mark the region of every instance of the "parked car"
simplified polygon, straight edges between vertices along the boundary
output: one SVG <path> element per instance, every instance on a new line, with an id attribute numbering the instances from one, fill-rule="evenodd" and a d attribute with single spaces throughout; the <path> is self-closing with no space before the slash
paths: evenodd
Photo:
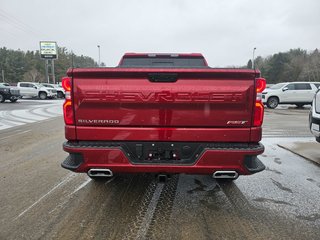
<path id="1" fill-rule="evenodd" d="M 65 91 L 60 85 L 56 84 L 42 83 L 42 85 L 48 88 L 52 88 L 57 90 L 57 97 L 60 98 L 64 98 L 65 96 Z"/>
<path id="2" fill-rule="evenodd" d="M 49 88 L 45 87 L 38 83 L 28 82 L 19 82 L 18 81 L 17 86 L 20 91 L 20 95 L 23 97 L 38 97 L 43 100 L 49 98 L 56 98 L 57 96 L 57 90 L 52 88 Z"/>
<path id="3" fill-rule="evenodd" d="M 309 122 L 310 130 L 315 137 L 316 139 L 316 141 L 320 143 L 320 87 L 319 87 L 317 92 L 316 93 L 312 103 L 312 107 L 310 111 L 309 120 Z"/>
<path id="4" fill-rule="evenodd" d="M 300 108 L 306 105 L 310 105 L 317 90 L 320 85 L 320 82 L 288 82 L 284 83 L 279 83 L 268 88 L 262 93 L 262 97 L 263 103 L 267 105 L 267 107 L 272 109 L 276 108 L 280 104 L 293 104 L 298 105 L 296 106 Z"/>
<path id="5" fill-rule="evenodd" d="M 19 89 L 15 88 L 16 87 L 11 87 L 9 84 L 5 83 L 0 83 L 0 103 L 2 103 L 6 100 L 10 100 L 11 102 L 15 102 L 19 99 L 20 95 Z"/>

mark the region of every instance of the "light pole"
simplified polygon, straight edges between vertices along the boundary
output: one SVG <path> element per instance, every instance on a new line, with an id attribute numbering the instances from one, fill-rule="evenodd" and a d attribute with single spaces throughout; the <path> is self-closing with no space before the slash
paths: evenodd
<path id="1" fill-rule="evenodd" d="M 100 45 L 97 45 L 98 49 L 98 54 L 99 58 L 98 63 L 98 67 L 100 67 Z"/>
<path id="2" fill-rule="evenodd" d="M 255 57 L 255 53 L 256 47 L 254 47 L 253 52 L 252 65 L 252 69 L 255 69 L 255 62 L 254 64 Z"/>

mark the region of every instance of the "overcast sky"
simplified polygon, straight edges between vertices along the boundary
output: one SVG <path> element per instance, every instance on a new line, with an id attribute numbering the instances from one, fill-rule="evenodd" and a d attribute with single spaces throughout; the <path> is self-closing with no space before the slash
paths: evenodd
<path id="1" fill-rule="evenodd" d="M 124 52 L 165 52 L 184 53 L 199 52 L 204 54 L 208 61 L 210 66 L 216 67 L 245 65 L 252 56 L 253 47 L 257 48 L 256 55 L 266 56 L 293 48 L 300 48 L 308 50 L 313 50 L 320 47 L 320 0 L 182 0 L 67 0 L 54 0 L 50 1 L 38 0 L 0 0 L 0 47 L 25 50 L 39 50 L 39 41 L 46 40 L 57 41 L 58 45 L 66 47 L 79 55 L 83 54 L 91 57 L 98 61 L 98 50 L 97 45 L 101 45 L 101 60 L 109 66 L 115 66 Z"/>

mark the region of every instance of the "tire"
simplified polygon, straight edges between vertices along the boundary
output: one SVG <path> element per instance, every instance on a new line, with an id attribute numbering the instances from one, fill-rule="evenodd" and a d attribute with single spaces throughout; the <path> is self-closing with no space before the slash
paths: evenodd
<path id="1" fill-rule="evenodd" d="M 3 103 L 5 101 L 5 97 L 1 94 L 0 95 L 0 103 Z"/>
<path id="2" fill-rule="evenodd" d="M 57 98 L 64 98 L 64 96 L 63 92 L 58 91 L 57 94 Z"/>
<path id="3" fill-rule="evenodd" d="M 316 137 L 316 140 L 319 144 L 320 142 L 320 137 Z"/>
<path id="4" fill-rule="evenodd" d="M 267 107 L 273 109 L 274 109 L 278 106 L 279 102 L 279 99 L 276 97 L 270 97 L 267 101 Z"/>
<path id="5" fill-rule="evenodd" d="M 10 99 L 10 100 L 12 103 L 17 102 L 18 99 Z"/>
<path id="6" fill-rule="evenodd" d="M 45 100 L 47 97 L 47 93 L 43 92 L 40 92 L 39 95 L 39 97 L 41 100 Z"/>
<path id="7" fill-rule="evenodd" d="M 303 108 L 304 104 L 294 104 L 298 107 L 296 108 Z"/>

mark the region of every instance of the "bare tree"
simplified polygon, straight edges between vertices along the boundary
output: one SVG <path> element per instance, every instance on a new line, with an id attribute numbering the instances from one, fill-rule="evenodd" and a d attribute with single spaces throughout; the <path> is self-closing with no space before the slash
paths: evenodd
<path id="1" fill-rule="evenodd" d="M 32 68 L 32 69 L 25 73 L 24 76 L 24 80 L 29 81 L 36 82 L 40 81 L 43 76 L 42 75 L 39 71 L 34 68 Z"/>

